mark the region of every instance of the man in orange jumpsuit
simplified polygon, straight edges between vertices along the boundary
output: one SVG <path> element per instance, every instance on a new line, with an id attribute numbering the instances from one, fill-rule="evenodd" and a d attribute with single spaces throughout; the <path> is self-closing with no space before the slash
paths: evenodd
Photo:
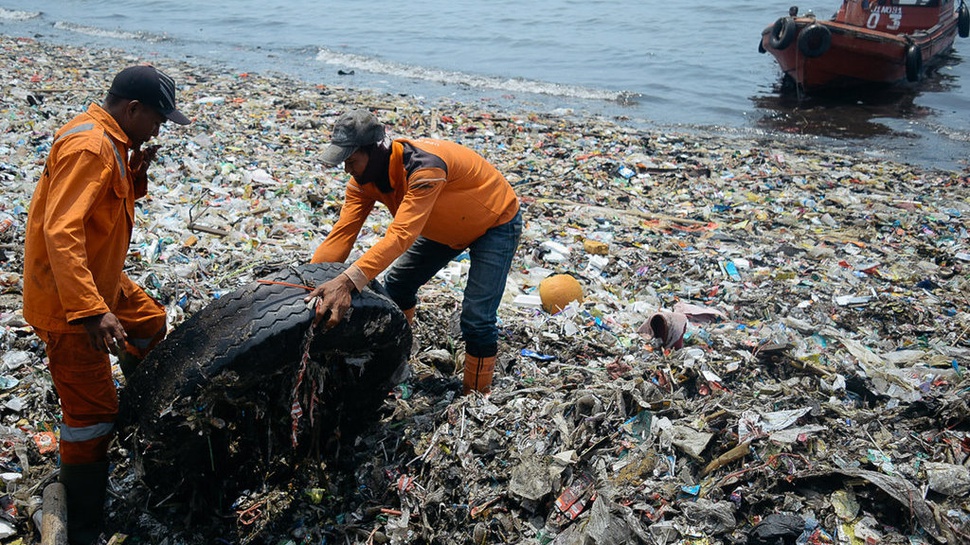
<path id="1" fill-rule="evenodd" d="M 455 143 L 432 139 L 387 139 L 383 125 L 370 112 L 359 110 L 343 114 L 334 125 L 331 144 L 324 152 L 321 162 L 334 166 L 343 163 L 345 171 L 351 175 L 340 217 L 327 237 L 315 251 L 311 262 L 345 262 L 362 226 L 376 202 L 384 203 L 394 218 L 383 237 L 339 276 L 315 288 L 306 299 L 317 297 L 316 314 L 331 327 L 340 321 L 350 306 L 352 293 L 360 290 L 387 268 L 384 283 L 387 291 L 411 322 L 414 315 L 418 289 L 453 259 L 467 249 L 471 263 L 462 302 L 461 329 L 465 345 L 463 391 L 490 392 L 498 346 L 497 311 L 523 227 L 518 198 L 510 184 L 499 171 L 475 151 Z"/>
<path id="2" fill-rule="evenodd" d="M 60 480 L 66 487 L 69 543 L 89 545 L 101 534 L 108 472 L 107 453 L 119 407 L 109 359 L 111 352 L 126 362 L 142 357 L 166 334 L 166 311 L 122 272 L 134 223 L 134 200 L 147 195 L 147 172 L 158 147 L 141 148 L 167 119 L 184 126 L 190 121 L 176 109 L 174 80 L 152 66 L 132 66 L 118 73 L 101 106 L 94 104 L 56 132 L 50 153 L 30 204 L 25 243 L 24 286 L 24 316 L 45 343 L 49 369 L 61 403 L 63 418 L 60 434 Z"/>

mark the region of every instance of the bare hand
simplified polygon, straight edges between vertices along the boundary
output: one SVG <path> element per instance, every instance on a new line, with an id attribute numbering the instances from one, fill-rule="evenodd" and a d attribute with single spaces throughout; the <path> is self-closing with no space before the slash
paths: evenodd
<path id="1" fill-rule="evenodd" d="M 351 301 L 354 285 L 347 275 L 342 274 L 316 287 L 304 300 L 308 303 L 315 298 L 317 302 L 315 309 L 316 321 L 324 323 L 324 327 L 328 329 L 333 327 L 341 321 L 351 305 Z"/>
<path id="2" fill-rule="evenodd" d="M 117 318 L 113 313 L 109 312 L 101 315 L 88 317 L 81 321 L 87 332 L 91 345 L 94 349 L 104 353 L 118 355 L 125 350 L 125 344 L 127 340 L 127 334 Z"/>
<path id="3" fill-rule="evenodd" d="M 139 147 L 133 148 L 129 164 L 136 178 L 141 178 L 146 177 L 149 166 L 154 162 L 160 145 L 155 145 L 148 146 L 143 149 Z"/>

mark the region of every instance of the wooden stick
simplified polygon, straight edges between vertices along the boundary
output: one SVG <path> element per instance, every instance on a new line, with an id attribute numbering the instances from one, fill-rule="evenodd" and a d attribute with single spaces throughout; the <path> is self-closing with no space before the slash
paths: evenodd
<path id="1" fill-rule="evenodd" d="M 73 92 L 95 92 L 102 91 L 102 89 L 94 88 L 87 88 L 79 87 L 77 88 L 68 87 L 64 88 L 41 88 L 31 89 L 30 92 L 41 93 L 50 93 Z"/>
<path id="2" fill-rule="evenodd" d="M 750 441 L 746 441 L 727 451 L 711 462 L 704 468 L 700 475 L 702 477 L 707 475 L 719 468 L 744 457 L 750 452 Z"/>
<path id="3" fill-rule="evenodd" d="M 59 482 L 55 482 L 46 486 L 43 492 L 43 509 L 41 529 L 41 545 L 68 545 L 67 534 L 66 488 Z"/>
<path id="4" fill-rule="evenodd" d="M 219 236 L 227 236 L 230 232 L 226 230 L 199 225 L 193 222 L 188 225 L 188 229 L 192 231 L 197 231 Z"/>
<path id="5" fill-rule="evenodd" d="M 631 215 L 650 220 L 663 220 L 681 224 L 694 225 L 706 225 L 711 222 L 700 220 L 696 220 L 667 215 L 644 212 L 637 210 L 620 209 L 574 202 L 564 200 L 544 198 L 538 198 L 534 200 L 541 204 L 556 204 L 575 207 L 584 207 L 592 211 L 597 211 L 622 215 Z"/>
<path id="6" fill-rule="evenodd" d="M 718 418 L 723 415 L 727 413 L 727 411 L 723 409 L 720 409 L 709 415 L 701 417 L 705 422 L 709 422 Z"/>

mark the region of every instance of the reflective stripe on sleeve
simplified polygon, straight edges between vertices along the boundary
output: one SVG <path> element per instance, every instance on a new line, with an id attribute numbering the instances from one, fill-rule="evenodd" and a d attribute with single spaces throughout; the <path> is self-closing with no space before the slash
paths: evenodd
<path id="1" fill-rule="evenodd" d="M 106 140 L 107 139 L 113 150 L 120 169 L 121 177 L 124 180 L 126 177 L 126 165 L 124 160 L 119 150 L 112 139 L 105 135 Z"/>
<path id="2" fill-rule="evenodd" d="M 94 128 L 94 123 L 85 123 L 68 130 L 59 136 L 55 141 L 56 142 L 70 135 L 85 131 L 90 130 Z"/>
<path id="3" fill-rule="evenodd" d="M 126 163 L 120 151 L 112 139 L 106 135 L 105 136 L 113 151 L 120 170 L 122 179 L 126 178 Z M 66 131 L 55 140 L 55 143 L 68 136 L 93 129 L 94 127 L 94 123 L 84 123 Z"/>

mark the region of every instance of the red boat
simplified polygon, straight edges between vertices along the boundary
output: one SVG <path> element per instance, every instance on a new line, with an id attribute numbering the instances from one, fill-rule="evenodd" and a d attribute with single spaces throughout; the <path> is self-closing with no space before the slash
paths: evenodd
<path id="1" fill-rule="evenodd" d="M 964 1 L 956 9 L 954 0 L 843 0 L 842 5 L 832 20 L 819 20 L 811 13 L 799 17 L 797 7 L 790 8 L 788 16 L 782 17 L 762 31 L 759 51 L 772 53 L 786 75 L 796 83 L 799 90 L 807 93 L 870 84 L 891 84 L 903 81 L 918 82 L 926 69 L 938 63 L 942 55 L 950 50 L 957 34 L 964 38 L 970 35 L 970 11 Z"/>

